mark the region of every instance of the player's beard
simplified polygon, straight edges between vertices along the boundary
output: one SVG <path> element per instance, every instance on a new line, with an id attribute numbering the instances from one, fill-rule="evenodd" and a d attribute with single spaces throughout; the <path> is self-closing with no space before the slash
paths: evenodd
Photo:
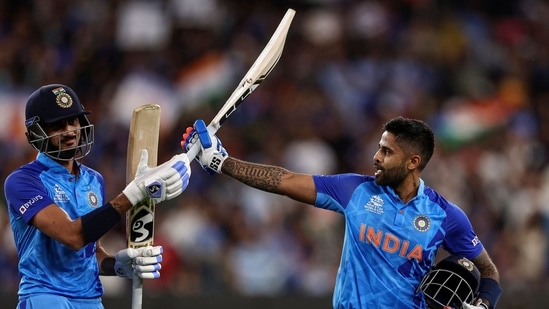
<path id="1" fill-rule="evenodd" d="M 47 148 L 47 152 L 55 158 L 63 160 L 69 160 L 75 157 L 79 148 L 79 147 L 72 148 L 68 149 L 59 149 L 59 146 L 49 143 Z"/>
<path id="2" fill-rule="evenodd" d="M 70 160 L 76 157 L 79 147 L 76 148 L 70 149 L 61 151 L 59 154 L 59 158 L 62 159 L 66 160 Z"/>
<path id="3" fill-rule="evenodd" d="M 383 186 L 388 186 L 394 188 L 398 187 L 404 180 L 407 177 L 408 173 L 405 162 L 400 165 L 392 168 L 383 169 L 381 174 L 375 178 L 376 184 Z"/>

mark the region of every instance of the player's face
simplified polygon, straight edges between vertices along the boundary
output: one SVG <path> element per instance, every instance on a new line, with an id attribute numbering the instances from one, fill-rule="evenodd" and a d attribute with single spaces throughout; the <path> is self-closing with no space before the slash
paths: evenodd
<path id="1" fill-rule="evenodd" d="M 407 176 L 409 172 L 406 166 L 406 157 L 404 152 L 398 145 L 393 134 L 386 131 L 382 135 L 378 145 L 378 149 L 373 158 L 376 171 L 374 175 L 376 183 L 379 185 L 389 186 L 394 188 L 401 184 Z"/>
<path id="2" fill-rule="evenodd" d="M 60 157 L 66 159 L 74 157 L 78 145 L 79 145 L 81 134 L 81 126 L 78 117 L 72 117 L 70 118 L 64 119 L 44 126 L 44 130 L 49 137 L 48 151 L 58 151 Z"/>

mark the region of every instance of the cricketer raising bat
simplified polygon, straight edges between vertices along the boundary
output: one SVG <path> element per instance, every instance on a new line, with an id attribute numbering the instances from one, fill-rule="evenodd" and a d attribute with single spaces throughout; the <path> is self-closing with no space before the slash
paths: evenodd
<path id="1" fill-rule="evenodd" d="M 254 91 L 267 76 L 278 62 L 281 56 L 288 31 L 295 13 L 294 9 L 288 9 L 271 38 L 256 60 L 225 103 L 210 123 L 207 128 L 211 134 L 215 134 L 227 119 L 238 107 L 249 94 Z M 199 143 L 194 143 L 186 153 L 190 161 L 194 160 L 200 149 Z"/>
<path id="2" fill-rule="evenodd" d="M 134 178 L 138 164 L 140 160 L 142 149 L 147 149 L 148 153 L 148 166 L 153 167 L 157 165 L 157 159 L 159 138 L 160 118 L 160 106 L 153 104 L 138 106 L 133 111 L 129 132 L 126 167 L 126 183 L 131 182 Z M 153 245 L 154 227 L 154 216 L 155 206 L 152 200 L 149 198 L 131 208 L 127 213 L 127 236 L 129 248 L 137 248 Z M 142 303 L 143 281 L 138 275 L 134 274 L 132 284 L 132 309 L 138 309 L 142 308 Z"/>

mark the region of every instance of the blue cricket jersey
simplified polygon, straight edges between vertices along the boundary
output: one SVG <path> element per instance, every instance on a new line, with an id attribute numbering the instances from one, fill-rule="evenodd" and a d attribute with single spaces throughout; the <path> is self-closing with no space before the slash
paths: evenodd
<path id="1" fill-rule="evenodd" d="M 340 264 L 336 280 L 333 298 L 333 307 L 338 309 L 379 308 L 427 308 L 422 293 L 416 293 L 416 289 L 424 275 L 434 265 L 437 249 L 441 246 L 450 253 L 472 259 L 481 253 L 483 247 L 474 232 L 470 221 L 461 209 L 446 200 L 421 180 L 417 196 L 405 205 L 390 187 L 380 186 L 375 183 L 374 177 L 355 174 L 342 174 L 329 176 L 314 175 L 314 180 L 317 192 L 315 206 L 343 214 L 345 218 L 345 233 Z"/>
<path id="2" fill-rule="evenodd" d="M 78 177 L 71 175 L 67 169 L 40 152 L 35 160 L 17 169 L 8 176 L 4 185 L 10 220 L 18 253 L 20 282 L 18 296 L 22 300 L 32 295 L 41 293 L 61 295 L 71 298 L 93 298 L 100 297 L 103 293 L 103 288 L 99 279 L 99 270 L 96 258 L 96 243 L 90 243 L 80 250 L 76 251 L 49 237 L 28 222 L 45 207 L 51 204 L 56 204 L 66 212 L 70 218 L 74 220 L 104 204 L 104 179 L 98 172 L 79 163 L 80 173 Z"/>

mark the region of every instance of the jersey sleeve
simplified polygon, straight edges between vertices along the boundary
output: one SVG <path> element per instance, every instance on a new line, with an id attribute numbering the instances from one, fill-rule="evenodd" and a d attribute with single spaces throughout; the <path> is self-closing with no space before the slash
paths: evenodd
<path id="1" fill-rule="evenodd" d="M 447 231 L 445 239 L 444 237 L 443 247 L 451 254 L 465 257 L 471 260 L 478 256 L 482 252 L 483 246 L 478 237 L 475 233 L 469 219 L 461 208 L 451 204 L 447 209 Z"/>
<path id="2" fill-rule="evenodd" d="M 6 180 L 4 185 L 6 201 L 7 201 L 9 210 L 15 217 L 20 217 L 27 223 L 41 210 L 54 202 L 49 196 L 45 187 L 38 176 L 29 172 L 22 170 L 18 170 L 10 175 Z"/>
<path id="3" fill-rule="evenodd" d="M 339 174 L 337 175 L 331 175 L 327 176 L 323 175 L 314 175 L 313 178 L 317 193 L 315 204 L 315 207 L 330 210 L 341 213 L 343 213 L 357 187 L 361 184 L 365 182 L 365 176 L 357 174 Z"/>

